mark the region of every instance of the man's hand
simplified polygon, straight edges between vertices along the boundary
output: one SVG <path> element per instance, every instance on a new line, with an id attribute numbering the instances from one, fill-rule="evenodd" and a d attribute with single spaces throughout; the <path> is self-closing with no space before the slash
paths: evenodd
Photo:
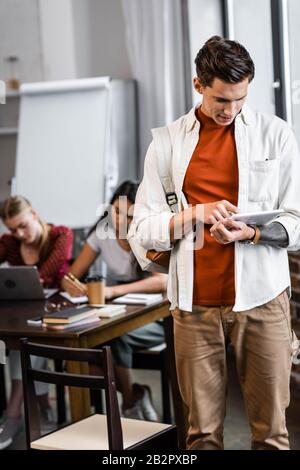
<path id="1" fill-rule="evenodd" d="M 181 240 L 184 236 L 191 232 L 197 223 L 214 225 L 218 220 L 223 220 L 228 217 L 233 213 L 238 213 L 238 208 L 226 200 L 222 200 L 211 203 L 205 204 L 198 204 L 188 208 L 181 212 L 175 215 L 171 218 L 169 227 L 171 243 L 175 243 L 177 240 Z"/>
<path id="2" fill-rule="evenodd" d="M 238 213 L 238 208 L 226 200 L 217 201 L 209 204 L 204 204 L 204 223 L 212 225 L 229 217 L 233 213 Z"/>
<path id="3" fill-rule="evenodd" d="M 240 222 L 225 218 L 217 222 L 211 227 L 210 231 L 211 235 L 218 243 L 223 244 L 228 244 L 236 241 L 247 240 L 251 240 L 255 234 L 255 230 L 251 227 L 245 224 L 244 222 Z"/>

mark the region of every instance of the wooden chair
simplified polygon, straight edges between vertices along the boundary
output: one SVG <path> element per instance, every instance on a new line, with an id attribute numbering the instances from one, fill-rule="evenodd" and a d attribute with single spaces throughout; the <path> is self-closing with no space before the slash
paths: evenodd
<path id="1" fill-rule="evenodd" d="M 58 424 L 64 423 L 66 419 L 66 413 L 65 400 L 64 387 L 57 384 L 56 389 L 56 396 L 57 420 Z M 6 389 L 6 380 L 4 366 L 3 364 L 0 364 L 0 418 L 2 417 L 3 413 L 6 409 L 7 404 Z M 62 361 L 55 360 L 54 363 L 55 371 L 63 372 L 63 365 Z"/>
<path id="2" fill-rule="evenodd" d="M 116 387 L 110 347 L 105 347 L 101 350 L 80 349 L 51 346 L 31 343 L 26 339 L 21 339 L 21 352 L 27 445 L 28 449 L 52 450 L 108 450 L 134 449 L 139 450 L 166 450 L 177 449 L 177 438 L 176 427 L 165 424 L 120 418 Z M 105 389 L 105 400 L 107 415 L 95 414 L 41 437 L 39 411 L 34 388 L 34 380 L 64 386 L 81 387 L 93 390 Z M 46 370 L 32 369 L 30 355 L 42 356 L 56 360 L 77 361 L 88 363 L 89 367 L 89 375 L 81 375 L 64 372 L 51 372 Z M 103 363 L 104 373 L 100 375 L 101 365 Z"/>

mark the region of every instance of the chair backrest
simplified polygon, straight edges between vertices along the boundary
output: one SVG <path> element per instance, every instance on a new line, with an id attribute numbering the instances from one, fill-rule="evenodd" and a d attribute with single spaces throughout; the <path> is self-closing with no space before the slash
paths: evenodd
<path id="1" fill-rule="evenodd" d="M 114 450 L 123 450 L 123 437 L 117 396 L 117 392 L 113 364 L 110 347 L 105 347 L 96 350 L 76 348 L 71 348 L 37 344 L 29 342 L 26 338 L 20 339 L 21 345 L 21 353 L 24 399 L 27 445 L 30 449 L 30 443 L 35 440 L 41 437 L 39 408 L 37 403 L 34 385 L 34 381 L 38 381 L 57 385 L 87 388 L 94 390 L 98 390 L 105 389 L 105 396 L 107 419 L 108 437 L 109 449 Z M 89 375 L 75 374 L 64 372 L 55 372 L 33 368 L 31 362 L 30 355 L 40 356 L 51 359 L 56 359 L 70 361 L 76 361 L 88 363 L 89 367 Z M 103 369 L 103 375 L 100 374 Z"/>

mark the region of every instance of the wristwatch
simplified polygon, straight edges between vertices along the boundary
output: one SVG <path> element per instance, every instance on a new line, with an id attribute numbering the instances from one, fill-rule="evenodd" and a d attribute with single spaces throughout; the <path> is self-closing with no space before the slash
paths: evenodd
<path id="1" fill-rule="evenodd" d="M 261 235 L 261 231 L 260 230 L 257 226 L 249 224 L 249 227 L 253 228 L 255 232 L 255 233 L 252 239 L 246 240 L 245 240 L 240 241 L 240 243 L 246 244 L 250 244 L 255 245 L 257 244 L 259 240 Z"/>

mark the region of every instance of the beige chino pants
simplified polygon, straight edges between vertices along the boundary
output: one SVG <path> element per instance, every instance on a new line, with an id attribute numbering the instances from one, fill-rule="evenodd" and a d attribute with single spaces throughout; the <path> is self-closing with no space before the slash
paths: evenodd
<path id="1" fill-rule="evenodd" d="M 226 353 L 226 343 L 231 342 L 234 349 L 238 375 L 244 398 L 252 435 L 252 449 L 290 449 L 285 418 L 285 411 L 289 404 L 289 386 L 292 358 L 292 338 L 288 295 L 286 291 L 266 304 L 247 311 L 233 312 L 231 307 L 211 307 L 195 306 L 192 313 L 178 310 L 173 310 L 176 363 L 179 386 L 182 397 L 189 410 L 189 427 L 187 441 L 187 449 L 223 449 L 223 424 L 225 416 L 227 380 Z"/>

